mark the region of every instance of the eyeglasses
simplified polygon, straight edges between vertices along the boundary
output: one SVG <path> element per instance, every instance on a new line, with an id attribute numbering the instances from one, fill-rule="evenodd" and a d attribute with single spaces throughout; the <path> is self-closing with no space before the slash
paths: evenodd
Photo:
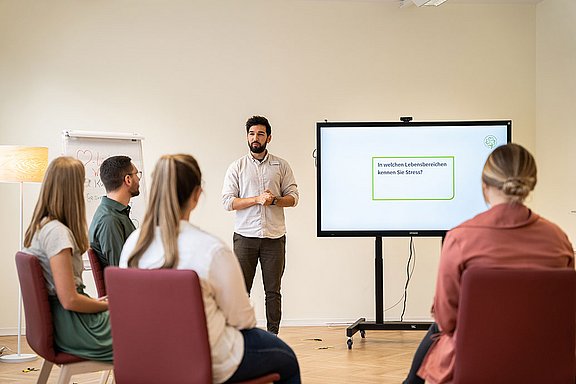
<path id="1" fill-rule="evenodd" d="M 127 175 L 137 175 L 139 179 L 141 179 L 143 174 L 142 175 L 142 171 L 138 171 L 136 172 L 130 173 Z"/>

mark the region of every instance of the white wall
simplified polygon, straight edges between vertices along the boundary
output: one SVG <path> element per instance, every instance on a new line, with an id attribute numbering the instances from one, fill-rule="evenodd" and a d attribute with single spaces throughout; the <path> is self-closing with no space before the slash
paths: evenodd
<path id="1" fill-rule="evenodd" d="M 536 62 L 537 108 L 536 121 L 537 125 L 536 136 L 536 149 L 538 164 L 538 193 L 535 202 L 542 215 L 550 218 L 562 227 L 568 234 L 574 244 L 576 240 L 576 214 L 571 212 L 576 210 L 576 202 L 574 192 L 576 188 L 576 175 L 572 167 L 576 164 L 576 125 L 573 118 L 574 108 L 576 104 L 576 2 L 572 0 L 546 0 L 537 6 Z"/>
<path id="2" fill-rule="evenodd" d="M 231 243 L 233 214 L 223 211 L 219 200 L 222 181 L 227 164 L 247 152 L 243 124 L 252 113 L 268 116 L 274 129 L 270 151 L 290 161 L 300 186 L 300 206 L 287 210 L 288 242 L 287 268 L 283 282 L 285 324 L 320 324 L 374 317 L 374 239 L 320 239 L 315 237 L 315 172 L 312 152 L 315 146 L 315 123 L 324 119 L 393 121 L 408 114 L 418 120 L 513 119 L 514 141 L 535 148 L 535 5 L 476 5 L 447 3 L 439 8 L 406 8 L 375 2 L 251 0 L 239 1 L 208 0 L 68 1 L 1 0 L 0 9 L 0 144 L 48 145 L 51 159 L 61 152 L 60 132 L 65 129 L 135 132 L 144 135 L 145 178 L 149 176 L 156 159 L 163 153 L 188 152 L 196 156 L 204 172 L 205 196 L 191 220 Z M 17 283 L 12 257 L 18 246 L 17 186 L 0 184 L 0 228 L 4 241 L 0 243 L 0 334 L 15 332 Z M 439 251 L 439 240 L 417 238 L 417 264 L 409 295 L 405 320 L 428 320 Z M 390 239 L 384 243 L 386 307 L 401 298 L 409 239 Z M 27 219 L 39 187 L 26 186 Z M 262 291 L 254 295 L 258 317 L 264 319 Z M 401 309 L 401 305 L 388 312 L 386 319 L 398 319 Z"/>

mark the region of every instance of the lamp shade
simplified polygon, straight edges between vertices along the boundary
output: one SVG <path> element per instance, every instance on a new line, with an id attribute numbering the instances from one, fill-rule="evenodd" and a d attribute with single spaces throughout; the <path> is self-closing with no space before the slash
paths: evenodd
<path id="1" fill-rule="evenodd" d="M 0 145 L 0 182 L 41 182 L 48 165 L 48 147 L 34 147 L 6 145 Z"/>

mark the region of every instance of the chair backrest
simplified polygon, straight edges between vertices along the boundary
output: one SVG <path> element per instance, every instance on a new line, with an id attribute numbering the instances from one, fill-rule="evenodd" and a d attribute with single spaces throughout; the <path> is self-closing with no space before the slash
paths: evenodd
<path id="1" fill-rule="evenodd" d="M 98 296 L 101 297 L 106 296 L 106 288 L 104 276 L 104 269 L 98 256 L 95 251 L 90 247 L 87 252 L 91 268 L 97 291 Z"/>
<path id="2" fill-rule="evenodd" d="M 576 271 L 567 269 L 545 269 L 535 270 L 472 268 L 463 272 L 456 334 L 454 383 L 472 384 L 477 383 L 556 383 L 574 383 L 576 372 Z"/>
<path id="3" fill-rule="evenodd" d="M 59 353 L 54 350 L 54 330 L 51 310 L 46 283 L 40 263 L 36 256 L 17 251 L 15 258 L 24 307 L 26 320 L 26 338 L 29 345 L 35 352 L 46 360 L 58 364 L 62 364 L 76 362 L 84 359 L 64 353 Z"/>
<path id="4" fill-rule="evenodd" d="M 212 383 L 212 374 L 210 348 L 200 282 L 196 272 L 189 270 L 160 269 L 152 270 L 129 268 L 106 267 L 105 274 L 109 304 L 113 340 L 115 380 L 119 384 L 178 383 Z"/>

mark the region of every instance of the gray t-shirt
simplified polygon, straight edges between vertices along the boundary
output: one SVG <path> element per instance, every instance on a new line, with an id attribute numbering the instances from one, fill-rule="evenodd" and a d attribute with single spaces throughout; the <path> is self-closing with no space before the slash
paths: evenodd
<path id="1" fill-rule="evenodd" d="M 69 248 L 72 250 L 72 263 L 74 279 L 76 287 L 84 287 L 82 279 L 83 264 L 82 257 L 77 247 L 72 233 L 68 227 L 55 219 L 44 224 L 33 236 L 30 247 L 24 249 L 24 252 L 35 255 L 40 261 L 47 284 L 48 291 L 50 295 L 56 295 L 54 282 L 49 259 L 55 256 L 63 250 Z"/>

